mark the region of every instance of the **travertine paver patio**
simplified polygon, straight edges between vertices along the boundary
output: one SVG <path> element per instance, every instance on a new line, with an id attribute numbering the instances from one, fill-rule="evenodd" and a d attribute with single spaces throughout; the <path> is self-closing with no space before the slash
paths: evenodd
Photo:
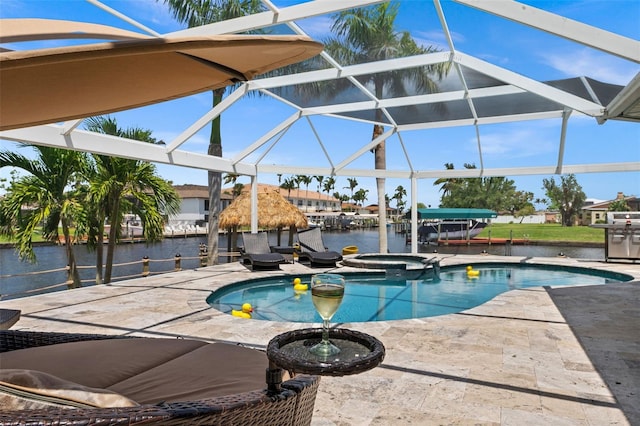
<path id="1" fill-rule="evenodd" d="M 399 424 L 434 425 L 638 425 L 640 421 L 640 281 L 631 283 L 551 289 L 539 288 L 509 291 L 479 307 L 457 314 L 422 319 L 348 324 L 343 326 L 374 335 L 386 345 L 387 353 L 382 366 L 360 375 L 322 379 L 312 425 L 382 425 Z M 204 301 L 211 291 L 229 282 L 273 274 L 269 272 L 251 272 L 237 262 L 213 267 L 154 276 L 117 283 L 0 302 L 0 308 L 22 309 L 22 317 L 13 329 L 141 335 L 168 338 L 178 336 L 189 338 L 238 342 L 263 348 L 271 338 L 279 333 L 309 325 L 238 319 L 210 308 Z M 577 261 L 564 258 L 529 258 L 481 256 L 442 256 L 442 266 L 484 261 L 557 263 L 614 270 L 640 278 L 640 265 Z M 281 273 L 307 274 L 313 271 L 301 264 L 283 265 Z"/>

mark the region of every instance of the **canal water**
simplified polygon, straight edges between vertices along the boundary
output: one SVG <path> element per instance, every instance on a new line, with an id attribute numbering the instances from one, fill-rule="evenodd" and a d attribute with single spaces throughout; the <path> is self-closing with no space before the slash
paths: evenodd
<path id="1" fill-rule="evenodd" d="M 0 294 L 4 300 L 29 295 L 64 290 L 67 277 L 64 268 L 66 264 L 66 254 L 63 246 L 38 246 L 34 248 L 37 259 L 35 263 L 20 261 L 15 251 L 11 248 L 0 249 Z M 181 255 L 181 269 L 195 269 L 201 264 L 198 257 L 200 244 L 206 244 L 206 237 L 190 237 L 188 238 L 167 238 L 161 242 L 148 245 L 143 243 L 121 244 L 116 249 L 113 273 L 114 280 L 139 276 L 143 273 L 142 259 L 146 256 L 150 259 L 149 270 L 151 275 L 167 272 L 174 269 L 176 253 Z M 441 246 L 427 245 L 419 245 L 419 252 L 432 253 L 435 249 L 440 254 L 480 254 L 484 250 L 490 254 L 505 255 L 521 256 L 536 257 L 555 257 L 561 252 L 568 257 L 593 260 L 604 260 L 604 248 L 528 245 L 517 245 L 509 247 L 502 245 Z M 341 232 L 323 232 L 323 240 L 328 249 L 340 252 L 344 246 L 357 246 L 359 253 L 378 253 L 378 232 L 376 228 Z M 78 263 L 87 267 L 80 270 L 84 286 L 92 285 L 95 275 L 95 253 L 88 250 L 86 246 L 75 246 Z M 410 253 L 410 246 L 405 244 L 405 235 L 388 230 L 388 248 L 391 253 Z M 221 251 L 227 251 L 227 236 L 220 236 L 219 245 Z M 275 233 L 269 235 L 270 243 L 275 246 L 277 238 Z M 282 234 L 282 242 L 287 241 L 288 231 Z M 55 272 L 38 273 L 38 271 L 59 270 Z M 221 257 L 220 262 L 226 262 L 227 258 Z"/>

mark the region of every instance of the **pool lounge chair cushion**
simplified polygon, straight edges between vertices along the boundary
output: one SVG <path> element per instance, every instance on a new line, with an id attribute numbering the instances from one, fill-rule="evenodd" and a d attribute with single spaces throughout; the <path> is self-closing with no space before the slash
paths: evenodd
<path id="1" fill-rule="evenodd" d="M 265 377 L 266 356 L 263 352 L 235 345 L 220 343 L 210 344 L 193 340 L 137 338 L 129 336 L 0 330 L 0 368 L 22 368 L 21 365 L 38 363 L 37 367 L 64 373 L 63 379 L 73 376 L 79 377 L 80 383 L 119 382 L 110 386 L 118 387 L 140 399 L 154 402 L 132 407 L 102 408 L 69 408 L 54 407 L 35 409 L 11 410 L 0 403 L 0 426 L 24 424 L 47 426 L 100 424 L 130 426 L 136 424 L 160 426 L 173 425 L 254 424 L 280 426 L 310 426 L 319 380 L 318 376 L 302 375 L 285 379 L 278 390 L 267 391 Z M 73 342 L 94 342 L 107 341 L 104 345 L 87 346 L 67 345 Z M 252 390 L 235 393 L 240 389 Z"/>
<path id="2" fill-rule="evenodd" d="M 139 405 L 134 401 L 114 392 L 103 389 L 87 387 L 40 371 L 17 369 L 4 369 L 0 370 L 0 407 L 6 410 L 16 410 L 37 409 L 53 407 L 74 408 L 89 408 L 134 407 Z"/>
<path id="3" fill-rule="evenodd" d="M 312 228 L 298 232 L 298 240 L 300 247 L 299 257 L 300 261 L 309 261 L 311 267 L 335 267 L 337 261 L 341 261 L 343 258 L 341 254 L 337 252 L 327 250 L 322 239 L 321 230 L 318 228 Z"/>
<path id="4" fill-rule="evenodd" d="M 262 269 L 279 269 L 279 265 L 286 262 L 286 258 L 280 253 L 274 252 L 273 253 L 269 244 L 267 234 L 263 232 L 253 234 L 243 233 L 243 240 L 244 246 L 242 250 L 242 260 L 243 264 L 250 264 L 253 270 Z"/>
<path id="5" fill-rule="evenodd" d="M 265 388 L 265 370 L 269 362 L 263 352 L 235 345 L 223 343 L 211 343 L 182 339 L 111 339 L 105 340 L 76 342 L 23 349 L 0 354 L 0 366 L 5 369 L 37 370 L 83 386 L 104 389 L 124 396 L 140 404 L 153 404 L 204 399 L 256 390 Z"/>

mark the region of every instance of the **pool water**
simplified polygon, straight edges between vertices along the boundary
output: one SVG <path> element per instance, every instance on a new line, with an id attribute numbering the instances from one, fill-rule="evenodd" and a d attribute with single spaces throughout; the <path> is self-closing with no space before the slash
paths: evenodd
<path id="1" fill-rule="evenodd" d="M 331 323 L 364 322 L 429 317 L 459 312 L 478 306 L 509 290 L 542 286 L 560 286 L 604 284 L 631 280 L 629 276 L 590 270 L 562 269 L 539 266 L 500 265 L 496 266 L 473 266 L 479 272 L 477 276 L 470 276 L 464 267 L 443 267 L 438 278 L 411 280 L 399 278 L 387 279 L 384 273 L 346 273 L 345 297 Z M 311 291 L 295 292 L 292 283 L 295 276 L 272 278 L 247 281 L 222 288 L 211 294 L 207 300 L 211 306 L 223 312 L 230 313 L 232 309 L 238 309 L 244 303 L 251 303 L 254 310 L 251 319 L 278 321 L 316 323 L 321 321 L 312 304 Z M 310 282 L 310 275 L 299 276 L 304 284 Z"/>

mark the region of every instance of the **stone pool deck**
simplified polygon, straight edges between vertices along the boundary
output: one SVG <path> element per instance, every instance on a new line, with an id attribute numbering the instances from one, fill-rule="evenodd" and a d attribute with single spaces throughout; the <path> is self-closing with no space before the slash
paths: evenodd
<path id="1" fill-rule="evenodd" d="M 384 342 L 387 352 L 382 366 L 362 374 L 338 378 L 326 377 L 321 380 L 312 425 L 624 425 L 640 425 L 640 265 L 582 261 L 565 258 L 531 258 L 488 256 L 440 256 L 442 266 L 490 261 L 559 264 L 610 270 L 635 276 L 635 281 L 630 283 L 562 288 L 532 288 L 507 292 L 485 304 L 461 313 L 422 319 L 346 324 L 342 326 L 368 333 Z M 250 272 L 238 262 L 103 285 L 0 302 L 0 308 L 22 310 L 22 317 L 11 329 L 136 335 L 167 338 L 180 337 L 217 341 L 237 342 L 263 348 L 274 335 L 309 325 L 239 319 L 212 309 L 204 301 L 211 291 L 230 282 L 272 275 L 279 272 Z M 282 274 L 307 274 L 320 271 L 297 263 L 282 265 Z M 354 270 L 343 266 L 339 271 Z"/>

